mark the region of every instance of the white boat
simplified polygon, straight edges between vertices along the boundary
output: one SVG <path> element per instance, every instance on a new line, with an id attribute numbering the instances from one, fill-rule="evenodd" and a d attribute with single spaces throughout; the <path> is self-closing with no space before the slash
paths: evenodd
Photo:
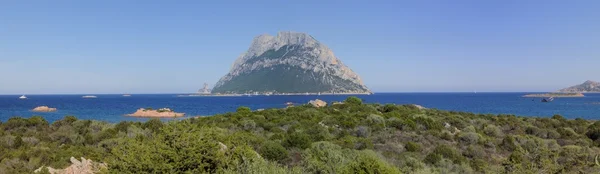
<path id="1" fill-rule="evenodd" d="M 20 99 L 26 99 L 28 98 L 24 95 L 23 95 L 18 98 Z"/>
<path id="2" fill-rule="evenodd" d="M 121 96 L 125 97 L 130 97 L 132 95 L 127 94 L 125 94 Z"/>
<path id="3" fill-rule="evenodd" d="M 89 95 L 85 95 L 87 96 L 82 96 L 82 98 L 97 98 L 97 96 Z"/>

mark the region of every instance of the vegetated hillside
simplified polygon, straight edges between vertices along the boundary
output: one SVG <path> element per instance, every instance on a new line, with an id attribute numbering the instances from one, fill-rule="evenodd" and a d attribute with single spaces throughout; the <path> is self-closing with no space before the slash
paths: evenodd
<path id="1" fill-rule="evenodd" d="M 234 113 L 164 123 L 158 120 L 144 122 L 122 122 L 115 124 L 67 117 L 50 125 L 41 116 L 27 119 L 16 117 L 0 125 L 0 170 L 9 173 L 29 173 L 42 166 L 67 167 L 70 157 L 83 157 L 108 164 L 108 172 L 113 173 L 338 173 L 597 173 L 600 169 L 597 159 L 600 152 L 600 123 L 581 119 L 567 120 L 558 115 L 551 118 L 536 118 L 507 115 L 480 115 L 469 113 L 422 109 L 412 105 L 393 105 L 363 104 L 358 98 L 350 97 L 344 103 L 318 108 L 303 106 L 254 112 L 243 106 Z"/>

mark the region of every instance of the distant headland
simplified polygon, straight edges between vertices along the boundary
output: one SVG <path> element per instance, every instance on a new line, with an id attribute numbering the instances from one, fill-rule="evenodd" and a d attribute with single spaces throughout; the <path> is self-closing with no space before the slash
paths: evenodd
<path id="1" fill-rule="evenodd" d="M 585 95 L 581 93 L 544 93 L 542 94 L 529 94 L 522 96 L 525 97 L 585 97 Z"/>
<path id="2" fill-rule="evenodd" d="M 588 80 L 584 82 L 584 83 L 559 90 L 555 92 L 540 94 L 529 94 L 522 96 L 525 97 L 584 97 L 586 96 L 582 93 L 599 93 L 600 91 L 600 82 L 590 81 L 592 80 Z"/>

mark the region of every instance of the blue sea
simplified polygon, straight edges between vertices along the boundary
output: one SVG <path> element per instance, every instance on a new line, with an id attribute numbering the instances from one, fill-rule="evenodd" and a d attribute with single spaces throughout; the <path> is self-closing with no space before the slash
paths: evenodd
<path id="1" fill-rule="evenodd" d="M 179 97 L 175 94 L 150 94 L 144 95 L 140 94 L 127 97 L 119 95 L 95 95 L 99 98 L 91 99 L 85 99 L 80 95 L 28 95 L 26 100 L 20 100 L 18 95 L 0 95 L 0 121 L 4 122 L 14 116 L 29 117 L 39 115 L 51 122 L 61 119 L 65 116 L 70 115 L 75 116 L 80 119 L 91 119 L 111 122 L 128 121 L 144 121 L 149 119 L 124 116 L 126 114 L 133 113 L 139 108 L 162 108 L 166 107 L 171 108 L 178 112 L 186 113 L 186 117 L 207 116 L 234 111 L 241 106 L 246 106 L 252 109 L 284 108 L 286 102 L 301 103 L 306 103 L 310 100 L 319 99 L 329 102 L 334 101 L 341 101 L 349 96 L 339 95 L 301 96 L 252 96 L 212 97 L 208 96 L 202 97 Z M 556 98 L 553 102 L 547 103 L 540 102 L 540 98 L 522 98 L 526 93 L 377 93 L 373 95 L 358 95 L 364 102 L 371 103 L 417 104 L 429 108 L 436 108 L 442 110 L 462 111 L 487 114 L 511 114 L 523 116 L 550 117 L 555 114 L 559 114 L 569 118 L 580 118 L 596 120 L 600 118 L 600 94 L 588 94 L 582 98 Z M 39 113 L 30 111 L 37 106 L 46 106 L 57 108 L 58 112 L 46 113 Z"/>

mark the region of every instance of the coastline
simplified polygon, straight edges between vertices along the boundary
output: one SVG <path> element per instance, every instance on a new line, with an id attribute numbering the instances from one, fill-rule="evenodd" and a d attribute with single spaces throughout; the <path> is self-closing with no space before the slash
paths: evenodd
<path id="1" fill-rule="evenodd" d="M 197 94 L 177 95 L 177 97 L 221 97 L 242 96 L 297 96 L 312 95 L 310 96 L 317 95 L 323 95 L 327 96 L 338 95 L 371 95 L 375 93 L 280 93 L 278 94 Z"/>

